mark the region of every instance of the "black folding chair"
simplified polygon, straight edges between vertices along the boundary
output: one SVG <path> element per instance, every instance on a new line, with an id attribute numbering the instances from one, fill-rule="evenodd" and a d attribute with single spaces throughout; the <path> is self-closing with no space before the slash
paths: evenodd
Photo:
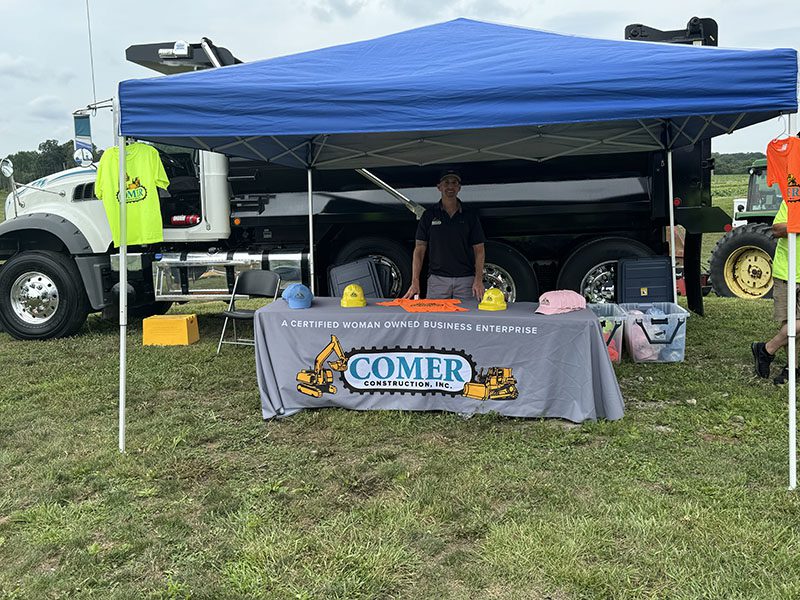
<path id="1" fill-rule="evenodd" d="M 270 298 L 276 301 L 280 285 L 280 276 L 276 273 L 266 270 L 248 270 L 239 274 L 235 280 L 231 298 L 227 310 L 223 311 L 225 319 L 217 350 L 218 355 L 223 344 L 246 345 L 255 346 L 254 339 L 239 338 L 237 332 L 236 321 L 248 321 L 253 322 L 255 310 L 245 309 L 237 309 L 235 305 L 236 295 L 244 296 Z M 234 340 L 230 341 L 224 340 L 227 325 L 229 320 L 233 321 Z"/>

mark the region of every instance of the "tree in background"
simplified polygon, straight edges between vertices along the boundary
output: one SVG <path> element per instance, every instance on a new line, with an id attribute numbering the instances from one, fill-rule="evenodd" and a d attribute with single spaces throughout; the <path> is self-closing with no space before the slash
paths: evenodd
<path id="1" fill-rule="evenodd" d="M 50 139 L 39 144 L 37 151 L 21 151 L 9 156 L 14 165 L 14 177 L 17 182 L 24 183 L 29 183 L 46 176 L 76 166 L 73 159 L 73 140 L 61 144 L 56 140 Z M 102 156 L 102 151 L 93 146 L 93 154 L 96 161 Z M 8 190 L 9 183 L 4 180 L 2 188 Z"/>
<path id="2" fill-rule="evenodd" d="M 726 174 L 747 174 L 754 160 L 765 158 L 765 154 L 760 152 L 751 152 L 749 153 L 732 153 L 728 154 L 712 153 L 715 163 L 714 173 L 719 175 Z"/>

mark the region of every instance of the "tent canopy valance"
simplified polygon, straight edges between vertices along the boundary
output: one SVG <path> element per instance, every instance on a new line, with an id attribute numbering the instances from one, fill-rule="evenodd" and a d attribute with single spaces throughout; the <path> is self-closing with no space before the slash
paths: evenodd
<path id="1" fill-rule="evenodd" d="M 158 78 L 125 81 L 120 84 L 121 128 L 123 135 L 300 167 L 343 168 L 521 158 L 540 161 L 569 154 L 607 153 L 669 149 L 718 135 L 797 110 L 797 52 L 793 49 L 747 50 L 584 38 L 461 19 L 370 40 L 245 64 Z"/>

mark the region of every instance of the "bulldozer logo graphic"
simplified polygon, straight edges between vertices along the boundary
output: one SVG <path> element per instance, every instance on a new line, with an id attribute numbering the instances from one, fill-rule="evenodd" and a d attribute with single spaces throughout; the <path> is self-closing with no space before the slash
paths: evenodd
<path id="1" fill-rule="evenodd" d="M 129 203 L 138 202 L 144 200 L 147 196 L 147 188 L 141 184 L 139 177 L 134 178 L 131 182 L 130 176 L 126 174 L 126 202 Z"/>
<path id="2" fill-rule="evenodd" d="M 331 335 L 331 340 L 317 355 L 311 368 L 299 371 L 296 376 L 298 392 L 318 399 L 325 394 L 337 394 L 337 388 L 334 384 L 334 371 L 340 373 L 338 377 L 347 389 L 357 393 L 388 392 L 418 394 L 436 394 L 458 396 L 480 400 L 515 400 L 518 396 L 517 382 L 511 368 L 493 367 L 477 371 L 471 356 L 462 351 L 454 349 L 416 348 L 361 348 L 345 353 L 336 335 Z"/>

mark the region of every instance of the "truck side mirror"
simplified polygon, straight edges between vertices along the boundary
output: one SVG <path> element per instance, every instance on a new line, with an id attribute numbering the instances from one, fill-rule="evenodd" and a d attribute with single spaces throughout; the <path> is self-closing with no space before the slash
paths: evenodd
<path id="1" fill-rule="evenodd" d="M 94 159 L 91 151 L 86 148 L 80 148 L 74 152 L 73 158 L 76 163 L 82 167 L 88 167 L 92 165 Z"/>
<path id="2" fill-rule="evenodd" d="M 9 178 L 13 176 L 14 171 L 13 164 L 11 160 L 5 157 L 0 163 L 0 171 L 2 175 Z"/>

